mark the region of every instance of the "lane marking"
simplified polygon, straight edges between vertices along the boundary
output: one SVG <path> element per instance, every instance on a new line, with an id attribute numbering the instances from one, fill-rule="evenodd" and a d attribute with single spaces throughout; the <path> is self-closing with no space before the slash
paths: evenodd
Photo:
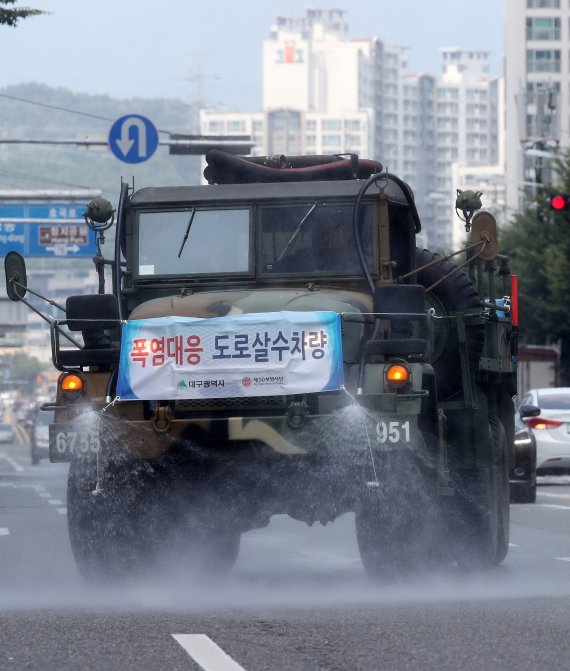
<path id="1" fill-rule="evenodd" d="M 535 504 L 536 507 L 542 507 L 547 508 L 560 509 L 570 511 L 570 506 L 564 505 L 553 504 L 549 504 L 539 503 L 540 504 Z"/>
<path id="2" fill-rule="evenodd" d="M 20 472 L 24 471 L 24 467 L 22 466 L 9 456 L 4 453 L 0 453 L 0 458 L 4 459 L 11 467 L 18 472 Z"/>
<path id="3" fill-rule="evenodd" d="M 50 499 L 49 498 L 48 503 L 55 506 L 62 506 L 63 504 L 64 503 L 60 500 L 56 499 Z"/>
<path id="4" fill-rule="evenodd" d="M 562 561 L 570 562 L 570 557 L 555 557 L 555 559 Z"/>
<path id="5" fill-rule="evenodd" d="M 56 508 L 57 512 L 61 514 L 67 514 L 67 507 L 60 507 Z"/>
<path id="6" fill-rule="evenodd" d="M 245 671 L 245 669 L 236 662 L 205 634 L 172 634 L 173 638 L 180 644 L 194 661 L 205 671 Z"/>
<path id="7" fill-rule="evenodd" d="M 538 495 L 540 497 L 545 497 L 556 498 L 566 500 L 570 500 L 570 495 L 568 494 L 560 494 L 548 492 L 539 492 Z"/>
<path id="8" fill-rule="evenodd" d="M 509 547 L 519 547 L 518 545 L 511 542 L 509 542 Z"/>
<path id="9" fill-rule="evenodd" d="M 5 536 L 10 535 L 9 529 L 7 528 L 0 528 L 0 536 Z"/>
<path id="10" fill-rule="evenodd" d="M 46 498 L 50 498 L 51 496 L 51 494 L 47 492 L 38 492 L 39 497 Z"/>

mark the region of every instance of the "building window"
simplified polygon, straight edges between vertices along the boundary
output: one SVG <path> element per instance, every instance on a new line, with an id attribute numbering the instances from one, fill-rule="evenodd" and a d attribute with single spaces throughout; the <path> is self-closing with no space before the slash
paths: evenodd
<path id="1" fill-rule="evenodd" d="M 560 72 L 561 68 L 561 63 L 560 58 L 561 54 L 560 50 L 527 50 L 527 72 Z"/>
<path id="2" fill-rule="evenodd" d="M 315 131 L 317 126 L 316 121 L 317 120 L 307 120 L 306 123 L 306 130 L 309 131 Z"/>
<path id="3" fill-rule="evenodd" d="M 223 131 L 223 122 L 219 121 L 209 121 L 208 126 L 208 128 L 209 132 L 216 133 L 222 131 Z"/>
<path id="4" fill-rule="evenodd" d="M 228 123 L 228 131 L 236 132 L 240 132 L 244 133 L 245 131 L 245 122 L 242 120 L 229 120 Z"/>
<path id="5" fill-rule="evenodd" d="M 560 0 L 527 0 L 527 8 L 531 9 L 536 8 L 560 8 Z"/>
<path id="6" fill-rule="evenodd" d="M 324 145 L 329 146 L 340 146 L 341 142 L 341 135 L 337 134 L 323 134 L 322 139 Z"/>
<path id="7" fill-rule="evenodd" d="M 345 139 L 346 144 L 348 144 L 354 147 L 359 147 L 361 142 L 361 138 L 357 135 L 351 134 L 346 134 Z"/>
<path id="8" fill-rule="evenodd" d="M 558 18 L 526 18 L 526 40 L 560 40 L 561 34 L 560 26 L 562 21 Z"/>
<path id="9" fill-rule="evenodd" d="M 324 119 L 322 122 L 322 129 L 328 131 L 332 131 L 341 130 L 342 126 L 340 120 L 336 119 Z"/>
<path id="10" fill-rule="evenodd" d="M 348 130 L 355 131 L 359 131 L 361 128 L 361 121 L 359 120 L 345 120 L 345 129 Z"/>

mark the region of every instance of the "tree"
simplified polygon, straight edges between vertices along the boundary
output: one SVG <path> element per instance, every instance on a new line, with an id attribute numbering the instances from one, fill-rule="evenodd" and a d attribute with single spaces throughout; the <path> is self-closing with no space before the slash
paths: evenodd
<path id="1" fill-rule="evenodd" d="M 33 9 L 25 7 L 17 8 L 8 8 L 7 6 L 15 4 L 18 0 L 0 0 L 0 25 L 6 25 L 11 27 L 15 27 L 20 19 L 24 19 L 30 16 L 38 15 L 48 13 L 41 10 Z"/>
<path id="2" fill-rule="evenodd" d="M 533 344 L 544 344 L 561 341 L 561 383 L 570 386 L 570 311 L 567 306 L 570 293 L 570 210 L 555 211 L 550 208 L 548 199 L 550 195 L 560 192 L 570 193 L 570 150 L 556 160 L 555 167 L 558 177 L 557 186 L 545 185 L 540 195 L 522 211 L 516 214 L 511 224 L 502 229 L 500 249 L 510 256 L 510 266 L 513 273 L 519 276 L 520 329 L 522 342 Z"/>
<path id="3" fill-rule="evenodd" d="M 23 352 L 3 356 L 3 363 L 10 371 L 10 380 L 17 385 L 20 390 L 27 395 L 32 395 L 36 386 L 38 374 L 44 373 L 45 364 L 43 364 L 35 357 L 31 357 Z"/>

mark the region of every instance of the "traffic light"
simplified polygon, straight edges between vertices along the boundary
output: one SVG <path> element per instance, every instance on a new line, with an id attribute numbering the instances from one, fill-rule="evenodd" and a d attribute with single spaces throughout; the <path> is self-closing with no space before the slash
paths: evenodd
<path id="1" fill-rule="evenodd" d="M 558 211 L 570 210 L 570 197 L 566 194 L 552 194 L 548 199 L 550 209 Z"/>

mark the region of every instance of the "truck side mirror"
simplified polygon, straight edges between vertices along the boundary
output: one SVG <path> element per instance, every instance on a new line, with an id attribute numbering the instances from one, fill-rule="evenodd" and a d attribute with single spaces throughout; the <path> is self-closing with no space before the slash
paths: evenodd
<path id="1" fill-rule="evenodd" d="M 22 255 L 15 251 L 11 251 L 6 255 L 5 259 L 6 291 L 9 298 L 13 301 L 19 301 L 25 297 L 27 290 L 27 278 L 25 261 Z"/>

